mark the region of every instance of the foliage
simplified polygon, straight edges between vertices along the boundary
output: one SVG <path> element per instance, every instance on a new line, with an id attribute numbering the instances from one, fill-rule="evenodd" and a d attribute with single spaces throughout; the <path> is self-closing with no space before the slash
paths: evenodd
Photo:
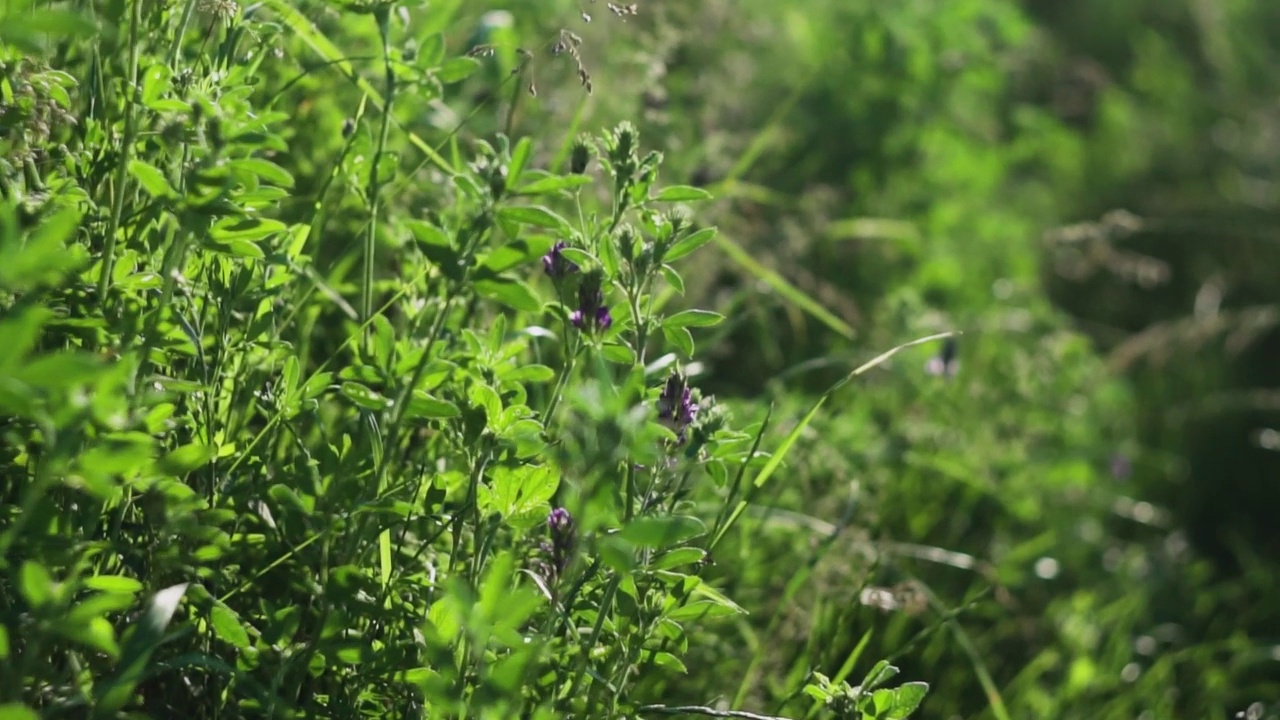
<path id="1" fill-rule="evenodd" d="M 1084 314 L 1098 311 L 1063 287 L 1102 268 L 1137 283 L 1168 281 L 1166 265 L 1116 247 L 1199 189 L 1091 224 L 1047 230 L 1128 203 L 1127 183 L 1182 188 L 1180 173 L 1266 174 L 1243 147 L 1197 155 L 1198 135 L 1220 118 L 1195 100 L 1199 81 L 1177 38 L 1186 27 L 1148 2 L 1082 4 L 1109 34 L 1030 1 L 638 3 L 291 2 L 19 2 L 0 10 L 0 632 L 0 719 L 46 716 L 481 717 L 1218 717 L 1273 714 L 1276 615 L 1259 600 L 1275 593 L 1274 567 L 1244 551 L 1233 557 L 1250 569 L 1227 578 L 1154 486 L 1181 436 L 1151 438 L 1169 389 L 1115 372 L 1116 359 L 1152 356 L 1177 327 L 1120 342 L 1110 365 L 1052 300 Z M 1245 127 L 1265 127 L 1268 55 L 1262 3 L 1240 2 L 1202 29 L 1223 104 Z M 1122 82 L 1061 97 L 1083 36 Z M 1190 394 L 1230 374 L 1217 361 L 1187 371 Z M 1264 299 L 1241 318 L 1256 334 L 1275 324 Z M 1237 53 L 1224 39 L 1235 29 L 1249 40 Z"/>

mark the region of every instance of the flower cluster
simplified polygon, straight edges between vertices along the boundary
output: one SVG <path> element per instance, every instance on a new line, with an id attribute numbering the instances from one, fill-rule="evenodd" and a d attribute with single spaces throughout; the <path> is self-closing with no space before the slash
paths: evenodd
<path id="1" fill-rule="evenodd" d="M 579 329 L 588 332 L 607 330 L 612 324 L 612 317 L 606 304 L 601 286 L 601 276 L 597 273 L 593 273 L 586 276 L 578 289 L 578 308 L 570 314 L 570 321 Z"/>
<path id="2" fill-rule="evenodd" d="M 569 567 L 576 544 L 576 526 L 570 513 L 563 506 L 550 511 L 547 522 L 550 539 L 539 546 L 546 558 L 536 563 L 539 573 L 544 579 L 548 586 L 554 587 Z"/>
<path id="3" fill-rule="evenodd" d="M 686 379 L 680 372 L 676 371 L 668 378 L 658 399 L 657 406 L 659 421 L 676 433 L 680 444 L 685 442 L 687 428 L 695 421 L 699 408 Z"/>
<path id="4" fill-rule="evenodd" d="M 556 243 L 550 251 L 542 257 L 542 262 L 545 273 L 550 277 L 557 280 L 579 270 L 578 266 L 563 255 L 562 250 L 568 246 L 565 242 L 561 241 Z"/>

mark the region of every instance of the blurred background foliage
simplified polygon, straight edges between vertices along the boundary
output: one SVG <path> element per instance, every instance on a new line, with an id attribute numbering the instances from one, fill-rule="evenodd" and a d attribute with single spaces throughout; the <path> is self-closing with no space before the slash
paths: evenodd
<path id="1" fill-rule="evenodd" d="M 1269 606 L 1277 590 L 1280 348 L 1279 264 L 1280 6 L 1255 0 L 909 1 L 710 2 L 647 2 L 623 25 L 598 3 L 506 4 L 522 40 L 568 26 L 579 35 L 595 93 L 586 100 L 564 68 L 538 67 L 538 99 L 522 101 L 516 124 L 532 132 L 558 120 L 594 126 L 630 116 L 669 158 L 664 173 L 711 188 L 722 200 L 706 221 L 744 251 L 703 259 L 688 302 L 732 311 L 733 325 L 711 351 L 703 383 L 757 416 L 769 400 L 777 418 L 798 418 L 813 393 L 860 360 L 913 334 L 960 328 L 959 371 L 951 381 L 924 372 L 930 350 L 908 355 L 827 406 L 762 516 L 738 541 L 769 548 L 773 563 L 736 564 L 732 549 L 719 558 L 732 596 L 769 612 L 714 641 L 756 654 L 745 676 L 709 649 L 707 674 L 742 679 L 739 695 L 781 695 L 808 661 L 834 673 L 871 629 L 866 658 L 892 654 L 932 621 L 860 606 L 867 587 L 922 588 L 950 611 L 984 588 L 992 591 L 899 659 L 910 671 L 935 683 L 929 717 L 973 716 L 994 704 L 1013 717 L 1229 717 L 1240 711 L 1276 714 L 1280 614 Z M 790 301 L 789 291 L 803 293 L 831 313 L 826 318 Z M 812 573 L 797 581 L 796 558 L 812 558 Z"/>
<path id="2" fill-rule="evenodd" d="M 964 333 L 941 374 L 934 344 L 906 351 L 835 396 L 806 430 L 781 475 L 715 556 L 717 581 L 752 616 L 720 624 L 691 650 L 686 677 L 651 679 L 672 703 L 716 696 L 766 707 L 793 692 L 810 669 L 853 679 L 882 656 L 932 685 L 924 717 L 1185 718 L 1280 717 L 1280 523 L 1280 331 L 1280 4 L 1264 0 L 804 0 L 646 0 L 624 15 L 595 0 L 433 0 L 395 15 L 397 51 L 410 60 L 443 30 L 449 55 L 492 44 L 481 72 L 458 84 L 422 89 L 396 105 L 397 125 L 436 144 L 452 137 L 462 146 L 502 131 L 541 139 L 530 165 L 562 167 L 573 137 L 629 118 L 664 156 L 663 181 L 704 186 L 719 199 L 696 220 L 721 228 L 720 240 L 689 270 L 684 303 L 728 314 L 718 339 L 701 343 L 695 381 L 748 420 L 772 419 L 765 447 L 775 447 L 831 382 L 886 347 L 950 328 Z M 377 85 L 381 68 L 377 28 L 331 3 L 304 0 L 242 8 L 300 70 L 271 79 L 259 100 L 288 113 L 291 153 L 272 158 L 297 178 L 296 198 L 311 198 L 324 183 L 362 96 L 351 75 Z M 351 296 L 358 271 L 349 250 L 362 232 L 363 202 L 353 195 L 328 222 L 316 256 L 335 289 Z M 418 181 L 395 195 L 405 213 L 435 205 L 443 191 L 419 151 L 397 135 L 398 160 Z M 404 238 L 385 230 L 379 257 L 393 261 Z M 280 213 L 297 220 L 313 210 L 286 199 Z M 282 8 L 292 8 L 315 32 L 299 33 Z M 355 154 L 369 154 L 370 137 L 359 135 Z M 316 330 L 315 343 L 341 342 Z"/>

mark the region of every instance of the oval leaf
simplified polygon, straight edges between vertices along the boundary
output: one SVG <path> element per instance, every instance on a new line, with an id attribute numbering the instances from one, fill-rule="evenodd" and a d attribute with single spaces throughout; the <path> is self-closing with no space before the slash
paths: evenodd
<path id="1" fill-rule="evenodd" d="M 708 191 L 691 186 L 683 185 L 674 185 L 662 189 L 654 200 L 666 202 L 695 201 L 711 200 L 712 196 Z"/>
<path id="2" fill-rule="evenodd" d="M 210 615 L 210 623 L 215 634 L 221 639 L 239 649 L 247 648 L 250 643 L 249 635 L 243 626 L 239 617 L 234 611 L 224 605 L 219 604 L 212 607 Z"/>
<path id="3" fill-rule="evenodd" d="M 634 520 L 621 530 L 620 537 L 638 546 L 653 548 L 665 547 L 679 543 L 702 534 L 706 529 L 702 520 L 689 516 L 669 516 L 667 517 L 643 517 Z"/>
<path id="4" fill-rule="evenodd" d="M 715 312 L 703 310 L 687 310 L 668 317 L 663 322 L 663 327 L 709 327 L 718 324 L 724 320 L 724 316 Z"/>
<path id="5" fill-rule="evenodd" d="M 537 205 L 528 206 L 509 206 L 501 208 L 497 214 L 500 219 L 522 224 L 564 231 L 569 232 L 571 228 L 567 220 L 547 208 Z"/>

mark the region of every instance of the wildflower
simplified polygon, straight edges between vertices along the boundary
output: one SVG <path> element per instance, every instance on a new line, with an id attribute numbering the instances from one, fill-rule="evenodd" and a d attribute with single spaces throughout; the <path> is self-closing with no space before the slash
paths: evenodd
<path id="1" fill-rule="evenodd" d="M 548 276 L 557 279 L 578 271 L 579 267 L 560 252 L 567 246 L 565 242 L 559 241 L 542 259 L 544 270 Z"/>
<path id="2" fill-rule="evenodd" d="M 554 585 L 563 575 L 571 562 L 576 543 L 576 529 L 574 521 L 567 509 L 559 507 L 550 511 L 547 522 L 550 538 L 548 542 L 541 543 L 540 548 L 547 558 L 538 562 L 540 573 L 550 585 Z"/>
<path id="3" fill-rule="evenodd" d="M 676 370 L 667 380 L 657 402 L 658 417 L 663 424 L 677 433 L 679 443 L 684 444 L 686 437 L 686 428 L 695 421 L 699 407 L 685 378 Z"/>
<path id="4" fill-rule="evenodd" d="M 578 309 L 571 313 L 570 319 L 574 326 L 583 331 L 607 330 L 612 324 L 612 319 L 609 309 L 605 304 L 599 274 L 593 272 L 584 279 L 578 290 Z"/>

